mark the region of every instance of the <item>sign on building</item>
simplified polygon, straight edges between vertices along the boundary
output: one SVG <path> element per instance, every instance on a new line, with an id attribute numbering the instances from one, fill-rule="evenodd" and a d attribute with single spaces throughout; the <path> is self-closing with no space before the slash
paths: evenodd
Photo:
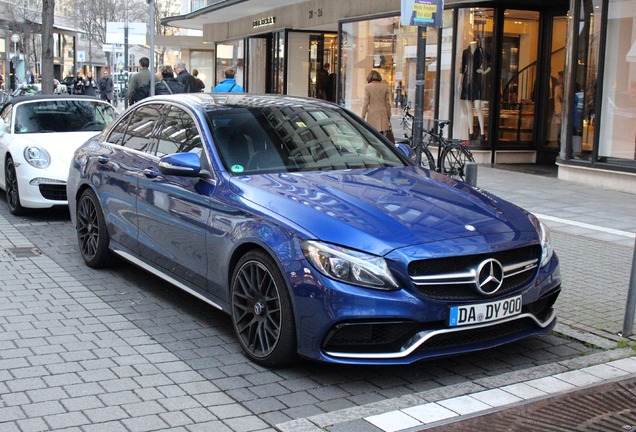
<path id="1" fill-rule="evenodd" d="M 444 8 L 444 0 L 402 0 L 401 5 L 401 24 L 405 26 L 420 26 L 441 28 Z"/>

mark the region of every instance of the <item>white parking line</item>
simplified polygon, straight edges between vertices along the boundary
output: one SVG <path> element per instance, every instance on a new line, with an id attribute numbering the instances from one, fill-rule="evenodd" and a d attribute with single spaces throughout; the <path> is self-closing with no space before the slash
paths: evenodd
<path id="1" fill-rule="evenodd" d="M 636 233 L 633 233 L 625 231 L 609 228 L 599 226 L 576 221 L 540 214 L 534 213 L 539 219 L 561 223 L 580 227 L 588 229 L 607 233 L 617 235 L 634 239 L 636 237 Z"/>

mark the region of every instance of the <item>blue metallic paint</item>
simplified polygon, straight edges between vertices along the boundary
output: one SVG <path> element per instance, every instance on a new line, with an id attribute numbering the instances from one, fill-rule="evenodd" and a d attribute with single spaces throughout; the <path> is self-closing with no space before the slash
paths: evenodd
<path id="1" fill-rule="evenodd" d="M 264 249 L 275 259 L 286 279 L 291 295 L 298 337 L 298 354 L 312 359 L 351 364 L 403 364 L 434 355 L 446 355 L 494 346 L 549 331 L 554 324 L 491 341 L 457 349 L 415 354 L 405 358 L 383 359 L 351 359 L 331 357 L 322 351 L 322 342 L 333 326 L 339 322 L 362 319 L 381 319 L 425 321 L 445 321 L 448 317 L 449 302 L 424 299 L 414 291 L 406 267 L 411 260 L 499 251 L 538 243 L 538 233 L 524 210 L 465 184 L 417 167 L 390 168 L 235 176 L 225 171 L 206 125 L 206 116 L 186 97 L 184 102 L 200 123 L 214 181 L 196 178 L 145 178 L 138 172 L 146 166 L 159 163 L 157 158 L 139 158 L 138 152 L 129 152 L 110 145 L 98 146 L 88 144 L 78 150 L 77 159 L 87 158 L 85 170 L 74 163 L 69 176 L 68 189 L 76 191 L 86 184 L 94 187 L 104 207 L 111 239 L 128 251 L 192 285 L 228 310 L 231 263 L 236 251 L 245 245 Z M 385 257 L 400 286 L 399 290 L 385 291 L 349 285 L 329 279 L 318 272 L 305 259 L 299 243 L 306 239 L 316 239 Z M 540 269 L 533 283 L 523 290 L 523 304 L 531 303 L 561 284 L 556 254 L 548 265 Z M 109 162 L 96 162 L 95 147 Z M 165 193 L 165 199 L 158 201 L 151 193 Z M 475 227 L 474 232 L 464 228 L 469 224 Z M 70 202 L 72 219 L 75 204 Z"/>

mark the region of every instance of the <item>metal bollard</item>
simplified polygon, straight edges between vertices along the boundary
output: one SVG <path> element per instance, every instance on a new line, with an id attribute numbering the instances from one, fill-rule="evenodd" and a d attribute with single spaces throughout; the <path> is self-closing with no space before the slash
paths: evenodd
<path id="1" fill-rule="evenodd" d="M 465 171 L 466 176 L 465 181 L 472 186 L 476 186 L 477 184 L 477 163 L 475 162 L 467 162 L 465 166 Z"/>
<path id="2" fill-rule="evenodd" d="M 636 307 L 636 240 L 635 242 L 631 272 L 625 316 L 622 333 L 619 335 L 625 338 L 627 338 L 632 335 L 632 331 L 634 322 L 634 318 Z"/>

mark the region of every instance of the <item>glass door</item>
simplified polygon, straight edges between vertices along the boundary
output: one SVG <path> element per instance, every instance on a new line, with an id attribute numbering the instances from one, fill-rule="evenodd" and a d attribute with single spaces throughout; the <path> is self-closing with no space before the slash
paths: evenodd
<path id="1" fill-rule="evenodd" d="M 545 138 L 539 142 L 539 161 L 553 164 L 560 149 L 561 137 L 561 127 L 563 123 L 563 106 L 565 98 L 564 87 L 565 48 L 567 32 L 567 18 L 564 11 L 560 15 L 551 14 L 548 18 L 548 23 L 551 33 L 547 63 L 549 67 L 549 76 L 542 89 L 543 98 L 547 101 L 546 115 L 543 119 L 544 124 L 542 128 L 545 132 Z"/>
<path id="2" fill-rule="evenodd" d="M 248 38 L 247 62 L 249 69 L 246 86 L 246 91 L 250 93 L 262 94 L 267 92 L 268 65 L 271 64 L 268 55 L 268 36 Z"/>
<path id="3" fill-rule="evenodd" d="M 500 77 L 500 114 L 498 118 L 497 150 L 521 150 L 534 148 L 534 127 L 536 108 L 539 42 L 540 28 L 540 13 L 536 11 L 506 9 L 504 13 L 504 34 L 501 46 Z"/>

